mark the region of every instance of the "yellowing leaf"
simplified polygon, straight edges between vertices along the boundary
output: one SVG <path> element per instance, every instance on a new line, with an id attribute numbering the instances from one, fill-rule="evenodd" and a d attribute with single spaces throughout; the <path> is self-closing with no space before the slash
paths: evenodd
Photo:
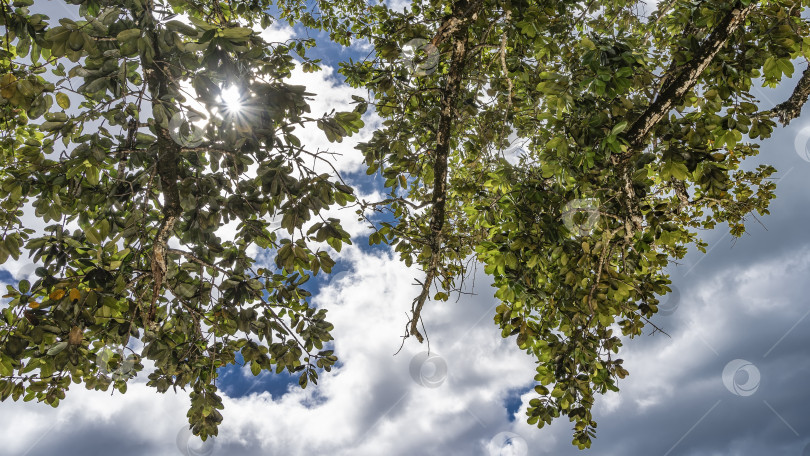
<path id="1" fill-rule="evenodd" d="M 60 107 L 64 109 L 68 109 L 70 106 L 70 101 L 69 97 L 65 94 L 61 92 L 60 92 L 55 95 L 55 97 L 57 102 Z"/>
<path id="2" fill-rule="evenodd" d="M 81 294 L 79 290 L 75 288 L 72 288 L 69 293 L 70 293 L 70 299 L 73 300 L 78 300 L 81 298 Z"/>
<path id="3" fill-rule="evenodd" d="M 66 294 L 64 289 L 58 289 L 49 294 L 49 298 L 54 301 L 57 301 L 63 298 L 65 294 Z"/>
<path id="4" fill-rule="evenodd" d="M 9 99 L 13 97 L 16 92 L 16 82 L 17 78 L 11 73 L 8 73 L 1 78 L 0 79 L 0 96 Z"/>
<path id="5" fill-rule="evenodd" d="M 39 307 L 40 305 L 40 303 L 35 301 L 34 302 L 30 302 L 28 306 L 33 309 L 35 309 Z"/>

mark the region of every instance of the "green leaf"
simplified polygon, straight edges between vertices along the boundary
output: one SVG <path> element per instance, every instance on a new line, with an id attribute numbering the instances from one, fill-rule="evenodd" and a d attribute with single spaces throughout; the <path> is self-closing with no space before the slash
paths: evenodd
<path id="1" fill-rule="evenodd" d="M 613 128 L 610 134 L 614 136 L 624 132 L 628 125 L 628 122 L 625 120 L 616 124 Z"/>
<path id="2" fill-rule="evenodd" d="M 688 178 L 689 173 L 687 168 L 685 164 L 677 162 L 665 162 L 661 169 L 661 173 L 662 179 L 667 180 L 674 178 L 680 180 L 684 180 Z"/>
<path id="3" fill-rule="evenodd" d="M 135 28 L 127 29 L 122 31 L 118 33 L 116 37 L 119 42 L 124 43 L 131 41 L 136 40 L 142 36 L 142 30 Z"/>
<path id="4" fill-rule="evenodd" d="M 101 242 L 101 238 L 99 232 L 95 228 L 91 226 L 87 226 L 84 230 L 84 234 L 89 242 L 94 245 L 99 245 Z"/>
<path id="5" fill-rule="evenodd" d="M 68 345 L 68 341 L 63 341 L 57 343 L 53 345 L 48 349 L 46 354 L 49 356 L 53 356 L 58 354 L 62 352 Z"/>
<path id="6" fill-rule="evenodd" d="M 70 106 L 70 101 L 69 96 L 61 92 L 59 92 L 55 94 L 55 97 L 58 105 L 63 109 L 68 109 Z"/>
<path id="7" fill-rule="evenodd" d="M 243 27 L 233 27 L 222 30 L 222 36 L 229 39 L 242 39 L 246 38 L 252 34 L 253 30 L 249 28 Z"/>

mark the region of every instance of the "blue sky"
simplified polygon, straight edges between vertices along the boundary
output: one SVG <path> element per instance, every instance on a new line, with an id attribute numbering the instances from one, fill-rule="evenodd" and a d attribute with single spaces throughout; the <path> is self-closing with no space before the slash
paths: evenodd
<path id="1" fill-rule="evenodd" d="M 17 455 L 228 455 L 446 455 L 751 456 L 764 454 L 810 456 L 810 422 L 806 418 L 810 372 L 810 157 L 810 117 L 806 114 L 764 141 L 761 154 L 747 166 L 766 163 L 778 168 L 777 198 L 771 205 L 771 216 L 747 221 L 748 233 L 736 241 L 722 227 L 702 234 L 710 249 L 706 255 L 695 251 L 669 269 L 678 294 L 653 321 L 672 336 L 648 334 L 626 342 L 621 354 L 631 375 L 619 383 L 621 392 L 598 397 L 594 412 L 599 431 L 591 450 L 582 453 L 570 444 L 571 424 L 563 419 L 542 430 L 526 425 L 523 415 L 533 385 L 534 365 L 530 357 L 518 350 L 513 340 L 503 340 L 492 320 L 497 303 L 481 267 L 475 273 L 474 294 L 427 306 L 424 313 L 433 357 L 426 360 L 425 347 L 410 339 L 396 357 L 420 271 L 405 267 L 387 248 L 367 248 L 368 230 L 350 210 L 336 213 L 353 236 L 354 245 L 341 251 L 335 276 L 316 281 L 314 304 L 328 308 L 340 365 L 304 391 L 293 378 L 268 374 L 257 377 L 236 366 L 220 371 L 226 406 L 219 436 L 203 445 L 185 431 L 188 400 L 186 392 L 160 394 L 145 386 L 146 372 L 133 379 L 126 395 L 87 391 L 75 384 L 57 410 L 43 404 L 5 402 L 0 407 L 0 454 Z M 363 94 L 342 85 L 336 70 L 338 61 L 365 56 L 363 50 L 323 47 L 312 53 L 324 59 L 324 71 L 316 74 L 295 73 L 294 80 L 319 96 L 312 102 L 313 114 L 350 108 L 350 94 Z M 353 183 L 367 179 L 354 144 L 368 138 L 379 120 L 371 111 L 365 118 L 368 129 L 339 145 L 328 145 L 318 130 L 304 132 L 301 140 L 342 152 L 337 165 Z M 7 283 L 33 273 L 32 265 L 22 260 L 3 264 L 0 281 Z M 788 80 L 780 89 L 756 91 L 765 109 L 786 98 L 793 87 Z M 379 197 L 379 180 L 359 188 L 365 198 Z M 274 27 L 267 35 L 285 37 L 295 33 L 286 27 Z M 59 17 L 60 13 L 54 1 L 50 16 Z M 798 64 L 797 77 L 806 66 Z"/>

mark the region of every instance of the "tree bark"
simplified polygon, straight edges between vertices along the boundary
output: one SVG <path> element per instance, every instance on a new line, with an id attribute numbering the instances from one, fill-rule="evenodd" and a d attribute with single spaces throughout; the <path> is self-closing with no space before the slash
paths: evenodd
<path id="1" fill-rule="evenodd" d="M 171 237 L 175 226 L 182 212 L 178 184 L 178 173 L 177 168 L 180 157 L 181 146 L 171 136 L 167 128 L 160 125 L 155 125 L 157 135 L 156 150 L 156 169 L 160 182 L 160 186 L 163 196 L 162 219 L 157 231 L 152 247 L 152 258 L 151 267 L 153 282 L 153 290 L 147 322 L 153 321 L 156 309 L 156 304 L 162 290 L 167 269 L 167 262 L 168 242 Z M 163 102 L 163 97 L 169 93 L 168 89 L 170 82 L 170 71 L 162 56 L 155 36 L 152 40 L 154 52 L 153 62 L 142 61 L 147 85 L 151 93 L 153 106 Z M 152 14 L 148 10 L 144 14 Z"/>
<path id="2" fill-rule="evenodd" d="M 803 73 L 792 94 L 787 100 L 779 104 L 772 109 L 773 114 L 778 118 L 781 124 L 785 126 L 789 125 L 790 121 L 798 117 L 801 113 L 802 108 L 810 96 L 810 66 Z"/>
<path id="3" fill-rule="evenodd" d="M 702 74 L 727 42 L 729 38 L 745 21 L 747 17 L 755 7 L 757 2 L 753 1 L 746 7 L 738 0 L 718 24 L 701 46 L 690 61 L 679 67 L 673 63 L 664 75 L 661 90 L 656 98 L 638 118 L 631 124 L 625 136 L 629 148 L 620 156 L 612 156 L 611 161 L 617 168 L 623 182 L 623 190 L 626 197 L 623 203 L 628 214 L 625 224 L 626 228 L 625 237 L 629 243 L 632 233 L 643 229 L 643 217 L 639 209 L 638 199 L 633 187 L 631 157 L 645 147 L 647 138 L 652 130 L 695 85 Z"/>
<path id="4" fill-rule="evenodd" d="M 657 123 L 661 121 L 684 95 L 695 86 L 699 78 L 734 32 L 744 23 L 747 17 L 755 7 L 757 2 L 753 0 L 748 6 L 743 7 L 741 1 L 736 1 L 731 9 L 713 31 L 690 61 L 679 68 L 672 68 L 664 77 L 664 85 L 656 98 L 640 117 L 633 122 L 625 136 L 629 144 L 626 154 L 630 155 L 643 148 L 647 137 Z M 675 74 L 669 73 L 676 70 Z"/>
<path id="5" fill-rule="evenodd" d="M 420 343 L 425 339 L 417 328 L 423 306 L 429 297 L 431 285 L 439 273 L 442 243 L 444 239 L 443 229 L 445 224 L 448 165 L 448 157 L 451 145 L 451 136 L 456 107 L 466 66 L 468 36 L 467 31 L 470 23 L 477 15 L 477 10 L 481 4 L 481 0 L 477 0 L 471 4 L 464 1 L 454 3 L 453 13 L 440 27 L 431 43 L 437 45 L 449 38 L 452 47 L 451 58 L 445 85 L 441 91 L 441 108 L 434 151 L 435 160 L 433 166 L 434 177 L 430 221 L 430 230 L 428 242 L 431 252 L 427 267 L 426 276 L 421 292 L 413 302 L 410 323 L 409 334 L 415 336 Z"/>

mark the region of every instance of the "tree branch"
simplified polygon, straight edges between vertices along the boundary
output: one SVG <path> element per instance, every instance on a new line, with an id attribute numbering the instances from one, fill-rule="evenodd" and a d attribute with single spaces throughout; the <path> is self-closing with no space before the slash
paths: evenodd
<path id="1" fill-rule="evenodd" d="M 455 105 L 458 99 L 466 63 L 468 35 L 467 30 L 469 23 L 476 18 L 481 2 L 477 0 L 471 5 L 464 1 L 454 3 L 452 16 L 445 20 L 433 40 L 434 45 L 449 37 L 452 48 L 451 59 L 445 85 L 441 92 L 441 108 L 437 131 L 433 168 L 434 179 L 428 243 L 431 253 L 427 266 L 426 277 L 419 295 L 413 302 L 409 333 L 415 336 L 420 343 L 425 340 L 417 328 L 423 306 L 429 297 L 431 285 L 438 274 L 440 265 L 440 251 L 443 241 L 443 231 L 446 215 L 446 203 L 448 162 Z"/>
<path id="2" fill-rule="evenodd" d="M 230 275 L 228 271 L 220 267 L 208 262 L 201 259 L 193 254 L 193 253 L 177 249 L 168 248 L 167 251 L 169 253 L 176 254 L 181 256 L 204 267 L 212 269 L 217 271 L 225 275 L 226 277 Z"/>
<path id="3" fill-rule="evenodd" d="M 621 157 L 611 156 L 611 162 L 618 167 L 618 173 L 622 179 L 626 198 L 623 203 L 629 215 L 625 222 L 626 230 L 625 237 L 628 243 L 633 234 L 643 228 L 643 217 L 640 212 L 636 195 L 632 180 L 632 166 L 629 159 L 635 153 L 643 149 L 651 131 L 696 84 L 703 73 L 726 43 L 731 35 L 740 27 L 756 5 L 756 0 L 744 8 L 741 1 L 737 0 L 700 47 L 691 60 L 680 66 L 676 66 L 674 60 L 664 75 L 660 92 L 643 113 L 632 123 L 625 136 L 629 147 Z"/>
<path id="4" fill-rule="evenodd" d="M 804 71 L 791 96 L 785 101 L 774 107 L 771 111 L 779 120 L 783 126 L 787 126 L 790 122 L 801 114 L 802 107 L 807 101 L 810 96 L 810 65 L 805 71 Z"/>
<path id="5" fill-rule="evenodd" d="M 717 54 L 726 43 L 728 39 L 744 22 L 747 17 L 755 7 L 757 2 L 753 1 L 746 7 L 742 8 L 742 3 L 738 0 L 731 9 L 715 28 L 690 61 L 681 66 L 678 74 L 672 76 L 668 73 L 665 77 L 665 84 L 657 97 L 641 116 L 634 121 L 625 136 L 629 143 L 626 154 L 630 155 L 635 151 L 642 149 L 649 133 L 669 112 L 673 107 L 697 82 L 700 76 L 710 64 Z"/>
<path id="6" fill-rule="evenodd" d="M 157 301 L 165 279 L 168 241 L 179 218 L 182 213 L 178 184 L 178 162 L 180 158 L 181 145 L 175 142 L 166 128 L 156 125 L 157 139 L 157 153 L 156 168 L 164 198 L 162 213 L 163 217 L 152 247 L 152 262 L 153 290 L 147 322 L 152 322 L 155 314 Z M 142 56 L 142 63 L 147 84 L 152 92 L 152 104 L 161 103 L 163 96 L 169 92 L 168 87 L 170 76 L 166 63 L 162 63 L 160 49 L 155 43 L 153 61 L 149 62 Z M 149 10 L 143 15 L 152 14 Z"/>

